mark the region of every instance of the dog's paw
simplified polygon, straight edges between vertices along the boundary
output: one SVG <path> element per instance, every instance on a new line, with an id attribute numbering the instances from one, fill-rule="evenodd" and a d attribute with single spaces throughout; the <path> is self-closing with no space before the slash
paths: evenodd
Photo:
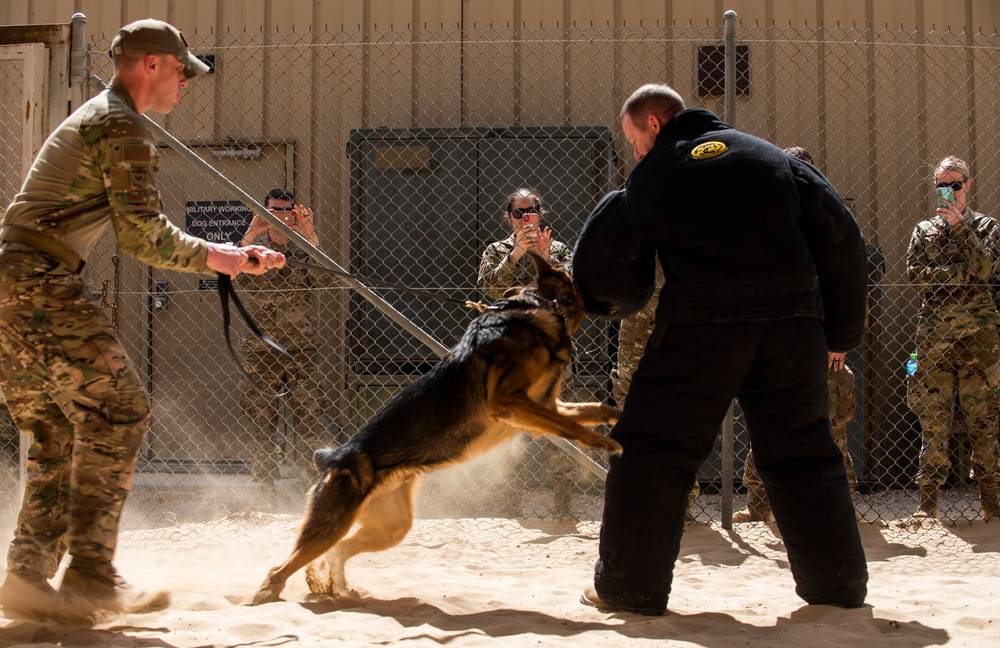
<path id="1" fill-rule="evenodd" d="M 306 566 L 305 573 L 305 578 L 310 592 L 317 594 L 334 594 L 333 585 L 328 566 L 324 557 L 320 557 Z"/>
<path id="2" fill-rule="evenodd" d="M 255 593 L 250 601 L 245 605 L 252 606 L 256 606 L 280 601 L 280 595 L 281 588 L 274 586 L 262 587 Z"/>
<path id="3" fill-rule="evenodd" d="M 622 446 L 615 440 L 601 435 L 598 442 L 594 446 L 608 451 L 611 455 L 618 456 L 622 454 L 623 450 Z"/>

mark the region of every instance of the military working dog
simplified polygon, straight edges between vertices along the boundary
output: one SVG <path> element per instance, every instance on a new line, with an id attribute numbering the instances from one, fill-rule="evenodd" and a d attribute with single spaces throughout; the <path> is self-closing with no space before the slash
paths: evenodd
<path id="1" fill-rule="evenodd" d="M 563 373 L 571 358 L 571 334 L 580 327 L 585 316 L 582 297 L 567 270 L 532 252 L 539 276 L 526 286 L 511 288 L 494 307 L 473 320 L 457 345 L 427 373 L 400 391 L 342 448 L 316 450 L 313 463 L 322 476 L 308 494 L 304 519 L 293 552 L 284 563 L 272 569 L 250 603 L 254 605 L 277 601 L 289 577 L 307 564 L 306 579 L 311 592 L 344 595 L 348 593 L 344 570 L 345 561 L 359 553 L 385 550 L 401 542 L 412 526 L 415 490 L 421 475 L 471 458 L 515 437 L 523 429 L 537 436 L 551 434 L 619 455 L 622 447 L 615 441 L 582 426 L 616 422 L 620 410 L 599 402 L 567 403 L 558 400 Z M 358 527 L 351 537 L 344 538 L 355 523 Z"/>

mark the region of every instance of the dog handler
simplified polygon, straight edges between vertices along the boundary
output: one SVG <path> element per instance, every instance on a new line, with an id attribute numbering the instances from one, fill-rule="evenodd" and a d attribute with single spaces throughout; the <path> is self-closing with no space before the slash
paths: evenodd
<path id="1" fill-rule="evenodd" d="M 618 317 L 640 309 L 654 289 L 654 259 L 658 256 L 664 271 L 655 328 L 636 370 L 622 415 L 610 435 L 623 446 L 623 455 L 611 458 L 594 585 L 584 592 L 584 602 L 608 609 L 656 615 L 665 613 L 684 524 L 685 506 L 699 466 L 708 457 L 731 400 L 739 398 L 768 498 L 786 546 L 797 594 L 809 603 L 857 607 L 865 602 L 868 573 L 842 457 L 830 434 L 827 387 L 827 351 L 845 352 L 860 344 L 863 329 L 866 281 L 864 243 L 858 224 L 821 172 L 769 143 L 729 127 L 705 109 L 686 109 L 682 98 L 669 86 L 651 84 L 639 88 L 624 104 L 620 118 L 638 162 L 622 190 L 605 196 L 588 219 L 574 251 L 574 275 L 587 299 L 588 312 Z"/>
<path id="2" fill-rule="evenodd" d="M 148 110 L 166 114 L 179 100 L 190 78 L 209 69 L 191 54 L 182 33 L 167 23 L 147 18 L 124 26 L 111 43 L 115 77 L 108 88 L 76 110 L 48 137 L 4 218 L 0 241 L 0 383 L 19 429 L 33 437 L 28 456 L 25 494 L 7 559 L 7 576 L 0 590 L 0 602 L 6 614 L 43 615 L 65 604 L 81 604 L 91 611 L 152 611 L 170 603 L 166 592 L 143 592 L 129 586 L 112 566 L 121 511 L 133 478 L 138 453 L 150 416 L 149 401 L 113 327 L 82 279 L 82 269 L 97 239 L 111 225 L 122 250 L 155 267 L 191 272 L 258 273 L 284 265 L 283 255 L 260 246 L 237 247 L 211 243 L 183 233 L 159 212 L 160 197 L 155 180 L 158 161 L 157 146 L 141 114 Z M 49 584 L 66 552 L 71 559 L 58 594 Z"/>

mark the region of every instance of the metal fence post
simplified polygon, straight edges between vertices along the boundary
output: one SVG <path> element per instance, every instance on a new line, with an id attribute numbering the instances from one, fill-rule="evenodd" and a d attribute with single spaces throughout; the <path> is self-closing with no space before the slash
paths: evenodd
<path id="1" fill-rule="evenodd" d="M 725 94 L 724 109 L 724 121 L 729 125 L 735 127 L 736 117 L 736 26 L 737 12 L 730 10 L 724 13 L 724 46 L 725 68 L 724 90 Z"/>
<path id="2" fill-rule="evenodd" d="M 734 472 L 734 406 L 732 402 L 723 423 L 721 461 L 721 507 L 722 527 L 728 530 L 732 529 Z M 736 11 L 731 10 L 724 12 L 724 40 L 725 74 L 724 86 L 725 98 L 724 121 L 731 126 L 735 126 L 736 110 Z"/>
<path id="3" fill-rule="evenodd" d="M 70 82 L 70 114 L 74 111 L 88 99 L 89 76 L 87 72 L 87 49 L 85 41 L 86 36 L 85 31 L 87 19 L 83 13 L 74 13 L 71 19 L 70 70 L 69 78 Z"/>

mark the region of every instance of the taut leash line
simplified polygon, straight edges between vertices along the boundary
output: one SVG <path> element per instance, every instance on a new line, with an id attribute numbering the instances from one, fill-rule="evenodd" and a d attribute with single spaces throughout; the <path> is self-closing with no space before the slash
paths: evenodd
<path id="1" fill-rule="evenodd" d="M 378 287 L 401 291 L 420 296 L 428 297 L 441 301 L 458 304 L 464 307 L 476 310 L 481 313 L 485 312 L 488 307 L 480 302 L 451 298 L 427 291 L 408 287 L 403 285 L 380 281 L 306 262 L 286 259 L 286 265 L 300 266 L 313 270 L 352 279 L 363 283 L 369 286 Z"/>

